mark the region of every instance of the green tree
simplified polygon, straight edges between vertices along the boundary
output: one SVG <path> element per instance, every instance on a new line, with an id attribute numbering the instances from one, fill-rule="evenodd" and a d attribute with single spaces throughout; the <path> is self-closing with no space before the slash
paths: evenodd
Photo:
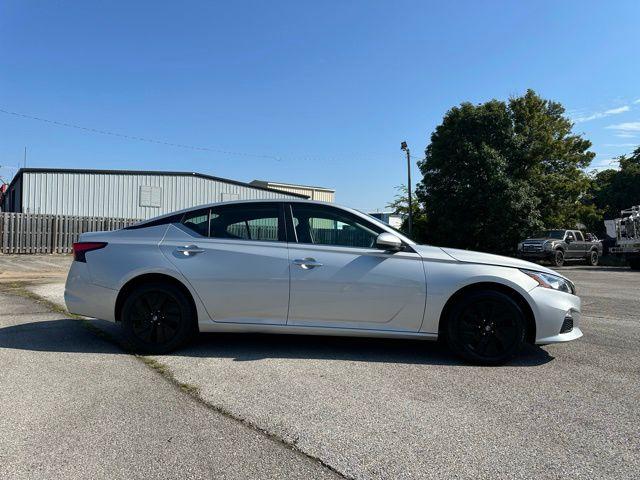
<path id="1" fill-rule="evenodd" d="M 595 207 L 604 213 L 604 218 L 615 218 L 619 216 L 621 210 L 636 205 L 640 205 L 640 145 L 629 156 L 623 155 L 618 158 L 619 164 L 619 170 L 609 169 L 598 172 L 593 178 L 589 192 L 590 197 Z"/>
<path id="2" fill-rule="evenodd" d="M 572 122 L 566 118 L 561 104 L 540 98 L 533 90 L 528 90 L 524 96 L 510 98 L 507 102 L 494 100 L 481 104 L 464 103 L 449 110 L 431 136 L 424 161 L 418 162 L 423 178 L 418 187 L 417 194 L 427 216 L 426 242 L 503 253 L 513 250 L 518 241 L 534 231 L 544 227 L 572 226 L 579 220 L 581 201 L 589 187 L 590 178 L 581 170 L 591 162 L 594 154 L 588 150 L 592 143 L 572 132 Z"/>
<path id="3" fill-rule="evenodd" d="M 408 234 L 408 214 L 409 210 L 408 193 L 407 185 L 403 184 L 395 188 L 397 192 L 393 200 L 385 206 L 390 209 L 395 213 L 403 216 L 403 222 L 400 229 L 403 233 Z M 413 194 L 412 199 L 413 226 L 412 236 L 417 239 L 425 237 L 426 232 L 426 216 L 423 209 L 420 205 L 417 197 Z"/>

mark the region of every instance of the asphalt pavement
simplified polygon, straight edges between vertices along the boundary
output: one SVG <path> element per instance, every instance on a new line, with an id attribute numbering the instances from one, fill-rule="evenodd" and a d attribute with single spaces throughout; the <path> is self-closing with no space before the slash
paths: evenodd
<path id="1" fill-rule="evenodd" d="M 172 355 L 153 357 L 180 381 L 198 388 L 200 402 L 179 392 L 151 370 L 139 370 L 141 363 L 100 339 L 102 347 L 114 349 L 108 354 L 93 351 L 84 342 L 65 342 L 67 323 L 60 324 L 58 335 L 39 348 L 38 339 L 48 330 L 34 331 L 32 340 L 9 344 L 1 340 L 7 328 L 0 329 L 0 358 L 25 357 L 22 374 L 9 377 L 4 372 L 0 378 L 7 385 L 26 383 L 17 394 L 0 394 L 3 406 L 7 396 L 16 397 L 41 388 L 41 377 L 49 358 L 75 359 L 65 367 L 64 384 L 56 390 L 58 409 L 47 415 L 64 420 L 74 415 L 66 412 L 77 395 L 62 393 L 88 383 L 104 385 L 96 394 L 96 403 L 82 401 L 83 410 L 98 424 L 118 412 L 95 410 L 95 405 L 116 394 L 120 408 L 131 403 L 134 413 L 122 434 L 140 449 L 120 463 L 122 469 L 143 456 L 137 424 L 151 421 L 136 409 L 137 404 L 164 411 L 184 410 L 183 423 L 193 417 L 201 436 L 183 440 L 200 449 L 191 458 L 207 450 L 207 441 L 216 445 L 200 427 L 216 409 L 227 413 L 220 422 L 229 422 L 229 434 L 260 429 L 333 468 L 345 477 L 363 479 L 454 478 L 637 478 L 640 467 L 640 273 L 621 268 L 563 267 L 562 272 L 574 280 L 583 299 L 583 338 L 569 344 L 530 348 L 505 367 L 476 367 L 465 365 L 437 344 L 425 342 L 318 337 L 202 334 L 193 345 Z M 87 465 L 102 465 L 98 428 L 79 431 L 72 444 L 79 445 Z M 37 410 L 20 407 L 9 412 L 14 423 L 0 420 L 3 432 L 9 426 L 27 438 L 32 435 L 31 420 Z M 24 440 L 15 443 L 13 462 L 22 466 L 32 454 Z M 61 284 L 33 286 L 37 294 L 59 301 Z M 315 472 L 288 471 L 279 472 L 287 478 L 318 478 Z M 308 463 L 283 446 L 300 464 L 329 475 L 314 462 Z M 92 325 L 118 335 L 118 330 L 106 322 L 92 321 Z M 262 461 L 258 450 L 242 449 L 248 459 Z M 40 314 L 28 322 L 65 319 Z M 46 391 L 55 387 L 46 383 L 39 405 L 48 405 Z M 133 370 L 115 366 L 115 359 Z M 133 401 L 137 393 L 148 400 Z M 244 437 L 233 441 L 243 446 Z M 0 432 L 0 446 L 6 441 Z M 80 441 L 87 434 L 86 446 Z"/>
<path id="2" fill-rule="evenodd" d="M 0 479 L 143 479 L 214 478 L 218 479 L 337 478 L 330 470 L 269 436 L 207 407 L 179 389 L 133 356 L 123 353 L 118 347 L 87 329 L 80 320 L 67 318 L 32 300 L 3 292 L 0 298 Z"/>

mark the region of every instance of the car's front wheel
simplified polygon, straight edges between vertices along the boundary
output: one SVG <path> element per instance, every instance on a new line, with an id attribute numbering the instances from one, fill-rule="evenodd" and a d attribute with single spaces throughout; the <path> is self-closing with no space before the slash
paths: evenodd
<path id="1" fill-rule="evenodd" d="M 451 310 L 446 327 L 446 335 L 449 346 L 458 355 L 474 363 L 493 365 L 503 364 L 521 349 L 525 336 L 525 317 L 519 305 L 509 296 L 501 292 L 490 290 L 471 292 L 458 301 Z"/>
<path id="2" fill-rule="evenodd" d="M 564 252 L 559 249 L 554 252 L 553 258 L 553 262 L 556 267 L 561 267 L 564 263 Z"/>
<path id="3" fill-rule="evenodd" d="M 170 284 L 158 283 L 153 283 L 140 286 L 131 292 L 124 301 L 121 318 L 124 331 L 127 339 L 136 351 L 143 353 L 158 354 L 166 353 L 185 345 L 195 332 L 195 314 L 192 304 L 184 293 L 178 288 Z"/>

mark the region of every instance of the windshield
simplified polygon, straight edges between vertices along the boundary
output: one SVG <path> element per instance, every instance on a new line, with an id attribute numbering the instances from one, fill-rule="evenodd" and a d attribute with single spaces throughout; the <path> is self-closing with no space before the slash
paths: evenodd
<path id="1" fill-rule="evenodd" d="M 565 230 L 546 230 L 548 231 L 543 231 L 536 234 L 535 237 L 540 238 L 564 239 Z"/>

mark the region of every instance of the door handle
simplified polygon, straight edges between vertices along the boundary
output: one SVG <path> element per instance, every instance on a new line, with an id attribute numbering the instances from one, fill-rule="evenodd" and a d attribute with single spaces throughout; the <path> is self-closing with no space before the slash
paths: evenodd
<path id="1" fill-rule="evenodd" d="M 188 246 L 180 247 L 176 248 L 175 252 L 180 253 L 186 256 L 189 256 L 193 254 L 204 253 L 205 251 L 204 249 L 200 248 L 196 245 L 186 245 Z"/>
<path id="2" fill-rule="evenodd" d="M 300 266 L 301 268 L 306 270 L 316 268 L 314 267 L 319 267 L 323 266 L 323 264 L 310 257 L 306 257 L 308 258 L 300 259 L 296 259 L 292 262 L 296 265 Z"/>

